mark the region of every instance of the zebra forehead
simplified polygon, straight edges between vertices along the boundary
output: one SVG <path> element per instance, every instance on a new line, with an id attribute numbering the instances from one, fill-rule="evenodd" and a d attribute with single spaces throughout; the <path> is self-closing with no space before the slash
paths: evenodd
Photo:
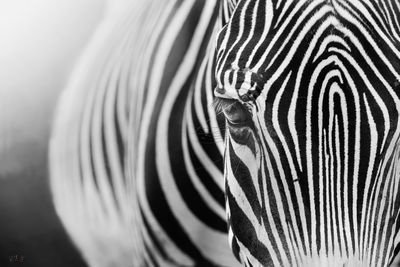
<path id="1" fill-rule="evenodd" d="M 391 74 L 387 78 L 390 85 L 395 85 L 399 80 L 398 74 L 400 70 L 400 38 L 398 34 L 400 28 L 398 24 L 392 23 L 390 14 L 399 14 L 399 6 L 393 5 L 388 6 L 378 5 L 371 1 L 355 1 L 350 4 L 348 1 L 285 1 L 279 5 L 270 1 L 241 1 L 237 6 L 228 24 L 221 30 L 217 48 L 216 80 L 218 86 L 217 95 L 247 101 L 253 99 L 255 91 L 268 90 L 270 85 L 280 78 L 283 72 L 301 73 L 302 78 L 314 74 L 315 69 L 321 67 L 321 62 L 331 60 L 331 67 L 347 72 L 350 67 L 356 64 L 363 70 L 371 68 L 371 63 L 379 71 L 379 66 L 385 66 Z"/>

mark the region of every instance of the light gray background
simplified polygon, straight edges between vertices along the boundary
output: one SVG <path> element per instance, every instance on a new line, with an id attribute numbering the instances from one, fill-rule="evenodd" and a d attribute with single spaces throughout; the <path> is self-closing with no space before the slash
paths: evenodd
<path id="1" fill-rule="evenodd" d="M 16 255 L 25 257 L 22 266 L 58 266 L 85 266 L 76 250 L 72 246 L 57 217 L 53 208 L 47 180 L 47 152 L 51 121 L 58 96 L 65 85 L 70 72 L 83 48 L 88 41 L 103 15 L 105 0 L 0 0 L 0 213 L 0 266 L 16 266 L 15 263 L 10 263 L 8 258 Z"/>

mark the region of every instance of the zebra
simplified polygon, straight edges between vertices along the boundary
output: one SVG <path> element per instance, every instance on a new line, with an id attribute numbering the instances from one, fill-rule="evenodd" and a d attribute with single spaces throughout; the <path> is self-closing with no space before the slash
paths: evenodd
<path id="1" fill-rule="evenodd" d="M 235 254 L 249 266 L 387 266 L 400 248 L 399 222 L 400 202 L 398 163 L 400 128 L 399 120 L 400 104 L 400 44 L 400 1 L 337 1 L 240 1 L 226 26 L 221 31 L 218 38 L 216 65 L 217 93 L 228 124 L 225 145 L 225 169 L 227 208 L 231 246 Z"/>
<path id="2" fill-rule="evenodd" d="M 245 266 L 388 266 L 400 249 L 399 186 L 398 164 L 400 65 L 400 1 L 358 0 L 332 0 L 197 0 L 139 1 L 127 1 L 108 15 L 88 46 L 61 97 L 54 121 L 50 150 L 50 183 L 56 210 L 71 238 L 90 266 L 239 266 L 239 262 Z"/>
<path id="3" fill-rule="evenodd" d="M 83 55 L 60 99 L 54 123 L 50 148 L 50 183 L 56 210 L 72 240 L 90 266 L 239 266 L 229 247 L 226 224 L 222 159 L 223 141 L 212 105 L 214 84 L 212 77 L 212 64 L 213 42 L 220 27 L 220 1 L 148 1 L 125 2 L 108 13 Z M 172 108 L 177 115 L 171 120 Z M 184 217 L 186 221 L 183 225 L 179 220 Z M 170 133 L 172 140 L 164 140 Z M 178 96 L 179 102 L 173 103 Z"/>

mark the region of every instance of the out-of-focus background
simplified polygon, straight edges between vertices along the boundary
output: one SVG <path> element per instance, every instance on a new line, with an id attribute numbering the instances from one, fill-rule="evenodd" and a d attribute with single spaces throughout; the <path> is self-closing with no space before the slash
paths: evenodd
<path id="1" fill-rule="evenodd" d="M 0 266 L 14 266 L 19 263 L 25 266 L 58 266 L 85 266 L 79 254 L 69 240 L 54 210 L 48 185 L 47 168 L 47 152 L 51 121 L 59 94 L 65 85 L 73 66 L 101 20 L 104 13 L 105 0 L 0 0 L 0 213 Z"/>

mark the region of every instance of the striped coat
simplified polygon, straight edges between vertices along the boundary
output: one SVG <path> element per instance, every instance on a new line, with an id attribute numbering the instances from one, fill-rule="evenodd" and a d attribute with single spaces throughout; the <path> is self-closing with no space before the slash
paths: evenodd
<path id="1" fill-rule="evenodd" d="M 400 202 L 398 164 L 400 69 L 400 1 L 348 1 L 340 0 L 326 1 L 212 0 L 154 1 L 121 2 L 122 6 L 110 11 L 80 61 L 61 99 L 55 120 L 50 153 L 51 185 L 56 209 L 71 237 L 91 266 L 238 266 L 235 256 L 244 266 L 388 266 L 400 246 L 399 219 Z"/>

